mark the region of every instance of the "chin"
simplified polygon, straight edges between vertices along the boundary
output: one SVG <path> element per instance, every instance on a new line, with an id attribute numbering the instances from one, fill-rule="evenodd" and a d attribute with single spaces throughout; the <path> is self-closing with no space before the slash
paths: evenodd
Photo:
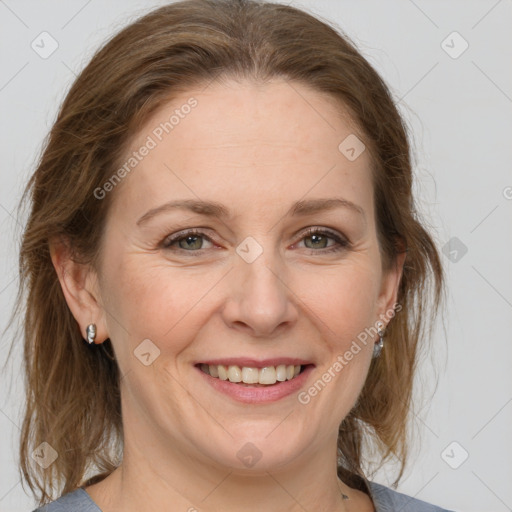
<path id="1" fill-rule="evenodd" d="M 314 436 L 309 436 L 305 439 L 303 430 L 295 428 L 291 432 L 290 425 L 287 421 L 283 422 L 283 418 L 273 418 L 272 421 L 266 421 L 258 428 L 251 421 L 250 434 L 240 426 L 235 430 L 230 431 L 231 436 L 225 432 L 222 439 L 209 438 L 210 442 L 203 453 L 206 453 L 215 465 L 226 468 L 239 474 L 256 475 L 262 475 L 285 468 L 306 452 L 313 442 Z M 212 452 L 212 443 L 215 449 Z M 302 435 L 298 434 L 302 431 Z"/>

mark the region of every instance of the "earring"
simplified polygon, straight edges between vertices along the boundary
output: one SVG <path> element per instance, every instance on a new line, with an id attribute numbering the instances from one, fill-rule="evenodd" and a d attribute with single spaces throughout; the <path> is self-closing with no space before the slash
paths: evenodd
<path id="1" fill-rule="evenodd" d="M 375 343 L 373 353 L 373 357 L 374 359 L 379 357 L 381 353 L 382 349 L 384 345 L 383 339 L 384 335 L 384 325 L 381 321 L 377 322 L 377 332 L 379 336 L 379 341 Z"/>
<path id="2" fill-rule="evenodd" d="M 86 330 L 87 341 L 89 344 L 93 344 L 95 340 L 96 336 L 96 325 L 94 323 L 87 325 Z"/>

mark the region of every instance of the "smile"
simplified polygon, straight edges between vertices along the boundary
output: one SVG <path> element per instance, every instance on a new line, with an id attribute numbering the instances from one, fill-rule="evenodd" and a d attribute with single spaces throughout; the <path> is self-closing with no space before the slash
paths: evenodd
<path id="1" fill-rule="evenodd" d="M 235 365 L 216 365 L 200 364 L 200 370 L 214 378 L 233 383 L 237 383 L 255 386 L 264 386 L 273 385 L 277 382 L 283 382 L 291 380 L 298 376 L 304 368 L 302 365 L 287 365 L 283 364 L 276 366 L 266 366 L 261 368 Z"/>
<path id="2" fill-rule="evenodd" d="M 298 393 L 305 385 L 315 367 L 310 361 L 293 358 L 277 358 L 262 360 L 258 360 L 247 358 L 228 358 L 199 362 L 195 364 L 196 370 L 210 388 L 238 402 L 254 404 L 263 404 L 277 401 Z"/>

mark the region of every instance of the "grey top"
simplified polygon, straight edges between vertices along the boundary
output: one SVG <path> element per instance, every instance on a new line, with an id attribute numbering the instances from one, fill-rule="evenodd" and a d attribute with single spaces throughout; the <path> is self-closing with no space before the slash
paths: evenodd
<path id="1" fill-rule="evenodd" d="M 373 501 L 377 512 L 451 512 L 447 510 L 424 502 L 397 492 L 382 485 L 370 481 L 370 489 Z M 101 512 L 101 510 L 82 487 L 65 495 L 53 502 L 32 512 Z"/>

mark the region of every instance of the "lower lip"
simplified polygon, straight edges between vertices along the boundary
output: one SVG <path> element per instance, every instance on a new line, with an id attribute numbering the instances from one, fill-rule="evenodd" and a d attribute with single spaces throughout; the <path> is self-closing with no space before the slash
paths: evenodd
<path id="1" fill-rule="evenodd" d="M 197 371 L 205 378 L 207 383 L 211 385 L 214 389 L 240 402 L 255 404 L 258 403 L 268 403 L 277 401 L 299 391 L 304 385 L 310 373 L 314 367 L 313 365 L 307 365 L 303 371 L 297 376 L 290 380 L 279 382 L 279 381 L 272 385 L 257 387 L 253 387 L 221 380 L 203 372 L 200 368 L 196 367 Z"/>

